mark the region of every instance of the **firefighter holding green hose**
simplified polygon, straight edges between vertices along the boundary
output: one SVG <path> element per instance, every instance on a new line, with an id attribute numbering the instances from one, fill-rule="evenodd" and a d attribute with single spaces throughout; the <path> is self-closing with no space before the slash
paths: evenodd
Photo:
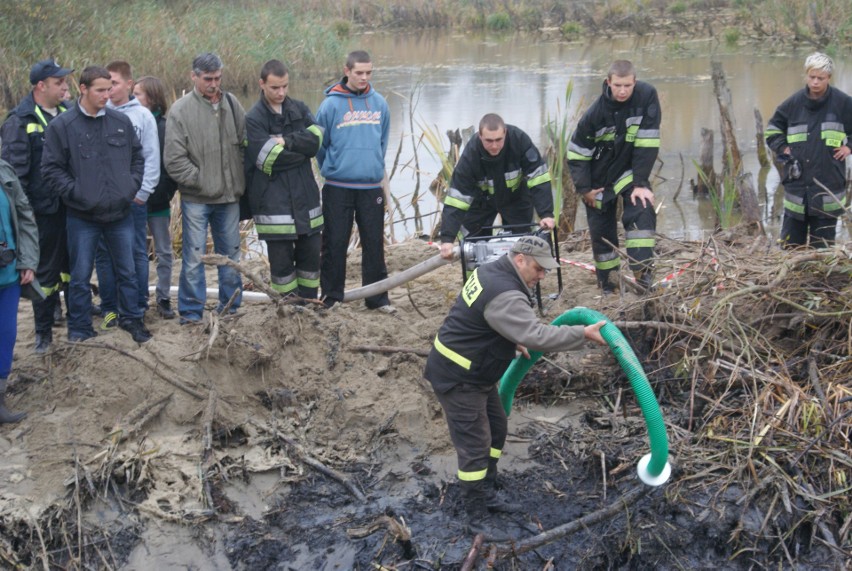
<path id="1" fill-rule="evenodd" d="M 509 539 L 494 516 L 494 512 L 518 512 L 522 507 L 499 498 L 496 488 L 497 465 L 507 436 L 507 418 L 498 393 L 497 384 L 518 350 L 528 356 L 527 348 L 537 351 L 564 351 L 581 349 L 586 339 L 604 345 L 600 332 L 605 321 L 586 326 L 554 326 L 540 323 L 533 310 L 532 288 L 551 270 L 560 265 L 552 256 L 549 243 L 538 236 L 523 236 L 515 243 L 510 252 L 495 261 L 478 267 L 468 279 L 435 338 L 424 372 L 444 410 L 451 438 L 458 456 L 458 475 L 470 532 L 484 534 L 489 540 L 502 541 Z"/>

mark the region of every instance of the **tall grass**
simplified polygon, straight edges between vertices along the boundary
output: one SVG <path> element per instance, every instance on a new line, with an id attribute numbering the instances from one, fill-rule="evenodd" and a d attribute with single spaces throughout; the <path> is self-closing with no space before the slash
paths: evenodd
<path id="1" fill-rule="evenodd" d="M 557 111 L 553 120 L 548 116 L 545 127 L 549 142 L 547 156 L 551 178 L 551 184 L 554 196 L 554 216 L 560 233 L 568 233 L 574 231 L 578 197 L 574 191 L 573 185 L 567 169 L 567 160 L 568 146 L 572 134 L 569 124 L 576 124 L 576 116 L 569 121 L 568 110 L 573 91 L 573 79 L 567 85 L 565 94 L 562 102 L 557 101 Z"/>
<path id="2" fill-rule="evenodd" d="M 246 93 L 256 85 L 257 72 L 265 60 L 277 58 L 288 64 L 296 76 L 325 75 L 337 67 L 345 52 L 340 27 L 323 12 L 309 8 L 313 3 L 308 1 L 283 3 L 255 0 L 230 1 L 226 0 L 141 0 L 137 1 L 7 0 L 0 11 L 0 62 L 0 83 L 4 86 L 0 107 L 9 108 L 29 90 L 28 71 L 33 62 L 53 56 L 63 65 L 75 68 L 78 72 L 88 65 L 103 64 L 115 59 L 125 59 L 132 64 L 136 73 L 160 77 L 177 95 L 188 86 L 191 63 L 194 56 L 205 51 L 216 51 L 225 63 L 225 83 L 228 90 Z"/>

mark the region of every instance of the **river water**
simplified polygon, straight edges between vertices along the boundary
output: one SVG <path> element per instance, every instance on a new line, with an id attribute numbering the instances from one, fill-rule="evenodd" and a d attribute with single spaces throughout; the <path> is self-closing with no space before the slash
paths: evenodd
<path id="1" fill-rule="evenodd" d="M 712 41 L 658 37 L 605 39 L 590 42 L 570 43 L 527 36 L 488 37 L 465 33 L 398 33 L 362 35 L 351 47 L 369 50 L 374 60 L 373 86 L 387 97 L 392 114 L 392 126 L 386 162 L 389 172 L 402 140 L 401 164 L 391 182 L 392 193 L 403 203 L 410 203 L 417 181 L 411 132 L 417 140 L 427 125 L 440 135 L 447 149 L 446 130 L 475 126 L 484 113 L 495 112 L 527 132 L 543 152 L 546 145 L 545 124 L 563 110 L 567 83 L 572 80 L 575 88 L 567 110 L 574 126 L 580 113 L 599 95 L 607 67 L 613 59 L 631 59 L 637 67 L 639 79 L 653 83 L 659 92 L 663 113 L 660 157 L 663 163 L 654 186 L 660 208 L 657 230 L 672 237 L 697 239 L 714 226 L 714 213 L 708 199 L 693 198 L 688 181 L 696 176 L 692 161 L 698 159 L 701 127 L 715 130 L 716 170 L 721 170 L 719 115 L 711 78 L 711 59 L 721 60 L 732 96 L 738 142 L 744 156 L 745 170 L 753 173 L 767 228 L 777 233 L 781 203 L 775 196 L 779 178 L 773 167 L 760 178 L 756 150 L 754 108 L 760 109 L 765 124 L 779 103 L 803 85 L 802 63 L 811 50 L 764 49 L 759 46 L 728 47 Z M 427 187 L 439 169 L 439 163 L 424 142 L 418 148 L 421 213 L 435 213 L 439 208 Z M 314 111 L 322 99 L 322 84 L 292 81 L 291 95 L 306 101 Z M 837 57 L 833 85 L 852 93 L 852 65 Z M 396 224 L 395 238 L 415 233 L 413 221 Z M 423 220 L 427 233 L 435 222 L 434 215 Z M 585 214 L 580 210 L 576 226 L 585 227 Z M 683 187 L 676 202 L 673 198 L 683 178 Z M 403 216 L 412 216 L 413 209 L 407 206 Z"/>

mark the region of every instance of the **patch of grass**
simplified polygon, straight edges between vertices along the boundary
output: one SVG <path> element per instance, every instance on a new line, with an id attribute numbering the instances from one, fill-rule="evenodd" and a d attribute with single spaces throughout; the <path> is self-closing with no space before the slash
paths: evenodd
<path id="1" fill-rule="evenodd" d="M 562 24 L 560 28 L 560 32 L 563 37 L 568 40 L 574 40 L 579 39 L 582 35 L 583 30 L 582 25 L 578 22 L 570 21 Z"/>
<path id="2" fill-rule="evenodd" d="M 505 31 L 511 29 L 512 25 L 511 17 L 506 12 L 500 11 L 488 15 L 486 18 L 486 26 L 489 30 L 496 31 Z"/>
<path id="3" fill-rule="evenodd" d="M 723 36 L 725 42 L 727 46 L 732 46 L 736 45 L 739 41 L 741 37 L 741 30 L 734 28 L 729 28 L 724 31 Z"/>
<path id="4" fill-rule="evenodd" d="M 672 4 L 668 7 L 668 12 L 673 15 L 677 15 L 685 13 L 687 9 L 686 3 L 681 1 L 677 1 Z"/>

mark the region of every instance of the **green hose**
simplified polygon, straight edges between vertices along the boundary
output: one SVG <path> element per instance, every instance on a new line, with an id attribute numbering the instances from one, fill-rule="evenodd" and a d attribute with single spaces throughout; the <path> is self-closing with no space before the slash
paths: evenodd
<path id="1" fill-rule="evenodd" d="M 587 308 L 577 307 L 562 314 L 553 321 L 551 325 L 591 325 L 601 321 L 607 321 L 600 331 L 602 337 L 609 345 L 630 382 L 645 419 L 650 442 L 651 454 L 640 462 L 639 475 L 647 484 L 658 485 L 667 480 L 670 473 L 670 467 L 668 463 L 668 444 L 665 427 L 659 406 L 642 367 L 621 331 L 603 314 Z M 509 415 L 516 389 L 523 378 L 538 359 L 542 356 L 542 352 L 529 351 L 530 359 L 521 355 L 514 360 L 501 378 L 498 390 L 505 412 Z"/>

